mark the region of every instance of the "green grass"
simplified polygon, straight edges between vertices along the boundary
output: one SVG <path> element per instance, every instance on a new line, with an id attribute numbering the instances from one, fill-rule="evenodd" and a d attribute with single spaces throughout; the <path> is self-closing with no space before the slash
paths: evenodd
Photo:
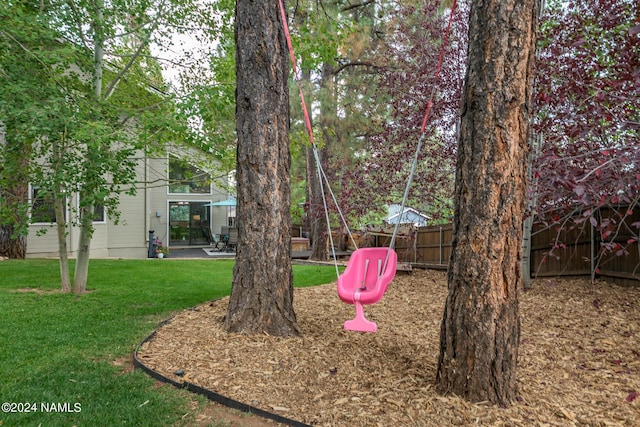
<path id="1" fill-rule="evenodd" d="M 117 425 L 148 426 L 184 425 L 193 419 L 193 414 L 187 415 L 192 396 L 168 386 L 157 387 L 152 379 L 139 371 L 125 372 L 113 362 L 130 355 L 141 341 L 154 330 L 159 322 L 177 311 L 228 295 L 231 287 L 233 261 L 219 260 L 92 260 L 89 275 L 88 294 L 81 296 L 59 293 L 59 269 L 57 260 L 26 260 L 0 262 L 0 402 L 35 403 L 37 413 L 0 413 L 0 426 L 113 426 Z M 335 268 L 320 266 L 294 266 L 294 286 L 310 286 L 335 281 Z M 80 404 L 79 412 L 42 412 L 41 403 L 68 403 L 68 409 L 78 409 L 74 404 Z"/>

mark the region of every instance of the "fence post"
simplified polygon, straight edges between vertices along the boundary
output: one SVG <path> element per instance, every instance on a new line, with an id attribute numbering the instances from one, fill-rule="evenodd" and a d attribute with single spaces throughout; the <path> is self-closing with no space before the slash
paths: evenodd
<path id="1" fill-rule="evenodd" d="M 443 241 L 442 243 L 443 237 L 443 228 L 441 225 L 439 228 L 439 264 L 442 264 L 443 258 Z"/>
<path id="2" fill-rule="evenodd" d="M 594 227 L 591 223 L 590 226 L 590 265 L 591 283 L 593 284 L 595 281 L 595 232 Z"/>

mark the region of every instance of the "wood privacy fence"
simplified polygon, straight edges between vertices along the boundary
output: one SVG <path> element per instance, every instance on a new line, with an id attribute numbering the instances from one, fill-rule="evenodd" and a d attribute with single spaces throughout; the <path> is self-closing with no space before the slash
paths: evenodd
<path id="1" fill-rule="evenodd" d="M 453 235 L 453 228 L 452 224 L 442 224 L 444 225 L 421 227 L 417 228 L 415 232 L 400 236 L 396 241 L 395 248 L 398 255 L 398 260 L 402 262 L 408 262 L 417 267 L 440 269 L 446 269 L 448 264 L 451 253 L 451 243 Z M 387 246 L 390 242 L 391 236 L 381 234 L 376 236 L 377 240 L 376 245 L 381 246 Z"/>
<path id="2" fill-rule="evenodd" d="M 562 228 L 558 225 L 548 226 L 538 223 L 534 225 L 532 233 L 531 270 L 533 277 L 557 276 L 580 276 L 605 277 L 621 284 L 640 285 L 640 244 L 637 240 L 638 228 L 632 224 L 640 222 L 640 209 L 629 210 L 625 205 L 621 207 L 605 207 L 598 209 L 594 216 L 597 227 L 585 216 L 578 214 L 574 218 L 585 220 L 580 224 L 576 225 L 574 220 L 567 221 L 566 226 Z M 607 246 L 606 254 L 601 250 Z M 610 224 L 603 228 L 602 224 Z"/>
<path id="3" fill-rule="evenodd" d="M 638 228 L 632 225 L 640 221 L 640 209 L 627 210 L 627 206 L 618 208 L 600 208 L 597 213 L 597 224 L 609 221 L 611 234 L 603 239 L 603 230 L 594 227 L 587 217 L 578 227 L 573 220 L 567 221 L 564 227 L 557 226 L 548 226 L 538 223 L 533 226 L 530 260 L 532 277 L 580 276 L 603 277 L 624 285 L 640 285 L 640 244 L 637 240 L 629 243 L 638 233 Z M 400 236 L 396 241 L 396 251 L 400 262 L 408 262 L 416 267 L 446 269 L 451 253 L 451 245 L 453 234 L 453 224 L 444 224 L 417 228 L 415 232 Z M 388 233 L 368 233 L 369 245 L 380 246 L 387 246 L 392 238 Z M 607 255 L 602 255 L 602 245 L 611 245 Z"/>

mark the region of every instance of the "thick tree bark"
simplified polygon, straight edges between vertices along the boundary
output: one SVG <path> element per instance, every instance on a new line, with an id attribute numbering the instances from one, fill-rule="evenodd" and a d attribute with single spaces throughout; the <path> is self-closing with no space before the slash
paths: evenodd
<path id="1" fill-rule="evenodd" d="M 26 255 L 26 246 L 27 248 L 26 236 L 22 235 L 14 235 L 14 227 L 11 225 L 0 225 L 0 256 L 12 259 L 24 259 Z"/>
<path id="2" fill-rule="evenodd" d="M 522 226 L 526 177 L 525 156 L 529 123 L 529 100 L 539 0 L 513 0 L 508 2 L 472 2 L 470 20 L 468 65 L 464 91 L 456 174 L 454 235 L 448 276 L 449 288 L 441 330 L 441 343 L 436 382 L 440 393 L 454 393 L 473 401 L 489 401 L 506 406 L 516 398 L 516 369 L 520 328 L 518 313 L 518 293 L 521 283 Z"/>
<path id="3" fill-rule="evenodd" d="M 236 87 L 237 173 L 238 198 L 237 202 L 238 242 L 231 295 L 225 320 L 225 329 L 230 332 L 263 333 L 280 336 L 298 335 L 299 331 L 293 307 L 293 291 L 290 240 L 291 221 L 290 216 L 290 161 L 288 131 L 289 124 L 288 63 L 286 44 L 279 16 L 278 2 L 268 2 L 249 0 L 237 0 L 236 5 L 235 36 L 236 40 Z"/>
<path id="4" fill-rule="evenodd" d="M 320 179 L 317 172 L 317 167 L 312 148 L 307 148 L 307 188 L 310 207 L 308 213 L 311 231 L 311 260 L 324 261 L 329 260 L 328 243 L 328 230 L 321 191 L 320 183 Z M 323 163 L 324 156 L 324 150 L 318 150 L 318 156 Z"/>
<path id="5" fill-rule="evenodd" d="M 3 162 L 0 166 L 0 199 L 2 199 L 2 207 L 3 213 L 0 219 L 0 256 L 12 259 L 25 259 L 27 248 L 29 186 L 29 162 L 31 151 L 30 145 L 22 142 L 14 136 L 16 124 L 7 122 L 1 124 L 9 127 L 6 133 L 2 133 L 2 126 L 0 126 L 0 150 L 3 150 Z"/>

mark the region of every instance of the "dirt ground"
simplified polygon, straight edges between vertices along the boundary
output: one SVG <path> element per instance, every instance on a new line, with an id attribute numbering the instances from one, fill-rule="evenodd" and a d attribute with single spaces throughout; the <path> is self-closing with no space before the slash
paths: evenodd
<path id="1" fill-rule="evenodd" d="M 409 274 L 399 272 L 380 303 L 364 308 L 368 318 L 378 323 L 378 334 L 345 332 L 341 324 L 354 316 L 353 306 L 339 302 L 334 284 L 295 290 L 294 305 L 303 337 L 286 339 L 263 336 L 228 335 L 221 330 L 221 322 L 227 306 L 227 299 L 208 303 L 180 313 L 158 330 L 154 339 L 144 344 L 138 354 L 139 360 L 150 368 L 176 381 L 188 381 L 239 401 L 297 421 L 319 426 L 437 426 L 450 425 L 527 426 L 640 426 L 640 359 L 640 287 L 621 287 L 603 282 L 592 285 L 585 280 L 541 280 L 520 296 L 521 330 L 518 371 L 519 383 L 518 400 L 506 409 L 486 403 L 470 403 L 455 396 L 441 396 L 433 390 L 439 347 L 439 331 L 446 293 L 446 277 L 444 272 L 415 270 Z M 245 425 L 262 425 L 252 417 Z M 183 370 L 185 376 L 179 377 L 173 373 Z"/>

